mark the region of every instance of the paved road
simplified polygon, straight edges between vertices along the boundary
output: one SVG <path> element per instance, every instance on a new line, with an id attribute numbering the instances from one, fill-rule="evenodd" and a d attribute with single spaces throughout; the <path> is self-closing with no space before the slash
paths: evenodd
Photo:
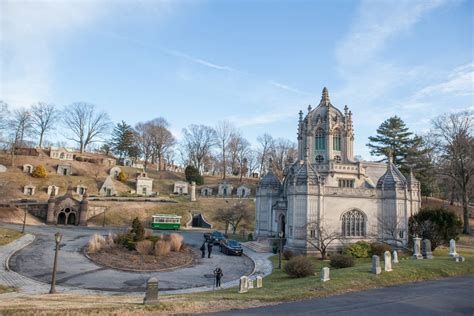
<path id="1" fill-rule="evenodd" d="M 29 226 L 27 232 L 35 234 L 36 238 L 34 242 L 13 256 L 10 261 L 10 268 L 15 271 L 25 276 L 47 283 L 51 280 L 52 263 L 54 248 L 54 232 L 59 231 L 63 234 L 58 261 L 57 284 L 70 287 L 113 292 L 144 292 L 146 281 L 152 276 L 160 278 L 160 291 L 173 291 L 212 285 L 213 281 L 212 272 L 216 266 L 222 267 L 224 274 L 223 283 L 238 279 L 241 275 L 248 275 L 253 271 L 254 265 L 251 259 L 245 256 L 240 257 L 224 255 L 218 251 L 218 247 L 214 247 L 214 251 L 211 259 L 206 259 L 197 258 L 192 266 L 165 272 L 149 272 L 139 273 L 120 271 L 99 266 L 90 261 L 81 254 L 81 250 L 94 233 L 107 234 L 117 229 L 111 229 L 76 227 Z M 203 240 L 202 232 L 179 232 L 184 236 L 186 243 L 198 250 Z M 6 224 L 0 226 L 12 226 Z"/>
<path id="2" fill-rule="evenodd" d="M 447 279 L 439 281 L 434 281 L 410 284 L 341 295 L 326 298 L 287 303 L 264 307 L 210 314 L 211 315 L 328 315 L 328 314 L 365 316 L 370 315 L 384 316 L 395 315 L 414 315 L 418 316 L 427 315 L 474 315 L 474 276 L 466 276 Z"/>

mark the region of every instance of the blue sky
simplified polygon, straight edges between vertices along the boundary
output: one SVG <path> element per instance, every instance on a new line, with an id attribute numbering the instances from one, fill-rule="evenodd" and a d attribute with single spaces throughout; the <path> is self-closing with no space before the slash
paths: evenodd
<path id="1" fill-rule="evenodd" d="M 368 136 L 373 134 L 382 121 L 393 115 L 399 115 L 415 133 L 427 133 L 432 118 L 446 112 L 474 108 L 474 70 L 473 59 L 474 1 L 289 1 L 62 1 L 14 1 L 0 0 L 0 74 L 0 97 L 13 108 L 23 107 L 39 101 L 50 102 L 60 106 L 79 101 L 90 102 L 107 111 L 115 123 L 123 119 L 131 124 L 161 116 L 168 120 L 175 135 L 179 138 L 183 127 L 193 124 L 215 125 L 217 121 L 225 119 L 232 121 L 250 141 L 255 142 L 257 136 L 266 133 L 296 141 L 296 127 L 299 110 L 318 105 L 322 88 L 327 85 L 333 105 L 343 108 L 346 103 L 353 112 L 355 132 L 355 153 L 370 158 L 366 145 Z"/>

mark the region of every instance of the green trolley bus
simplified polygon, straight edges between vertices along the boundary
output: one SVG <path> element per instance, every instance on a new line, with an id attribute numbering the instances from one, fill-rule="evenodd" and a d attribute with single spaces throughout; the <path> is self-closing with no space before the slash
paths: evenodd
<path id="1" fill-rule="evenodd" d="M 153 229 L 161 229 L 178 230 L 180 229 L 181 221 L 182 217 L 174 214 L 158 214 L 152 216 L 151 227 Z"/>

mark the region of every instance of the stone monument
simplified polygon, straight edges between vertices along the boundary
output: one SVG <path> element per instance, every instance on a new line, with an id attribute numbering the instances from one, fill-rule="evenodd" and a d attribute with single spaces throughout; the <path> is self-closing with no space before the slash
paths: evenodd
<path id="1" fill-rule="evenodd" d="M 246 293 L 248 290 L 248 278 L 247 276 L 243 276 L 240 278 L 239 285 L 239 293 Z"/>
<path id="2" fill-rule="evenodd" d="M 398 254 L 396 250 L 394 250 L 393 253 L 392 263 L 399 263 L 398 258 Z"/>
<path id="3" fill-rule="evenodd" d="M 392 266 L 391 255 L 389 251 L 385 251 L 384 256 L 384 271 L 388 272 L 392 271 Z"/>
<path id="4" fill-rule="evenodd" d="M 423 240 L 422 254 L 424 259 L 432 259 L 434 258 L 431 250 L 431 244 L 430 240 L 426 239 Z"/>
<path id="5" fill-rule="evenodd" d="M 453 239 L 450 240 L 450 245 L 449 256 L 454 257 L 460 256 L 459 255 L 456 251 L 456 241 Z"/>
<path id="6" fill-rule="evenodd" d="M 247 284 L 248 282 L 248 289 L 254 289 L 254 280 L 252 279 L 248 279 Z"/>
<path id="7" fill-rule="evenodd" d="M 372 258 L 372 273 L 376 274 L 380 274 L 381 273 L 380 260 L 379 256 L 375 255 L 373 255 Z"/>
<path id="8" fill-rule="evenodd" d="M 256 279 L 256 287 L 258 288 L 262 288 L 263 286 L 263 278 L 261 276 L 257 276 Z"/>
<path id="9" fill-rule="evenodd" d="M 191 182 L 191 201 L 196 201 L 196 184 L 193 180 L 193 182 Z"/>
<path id="10" fill-rule="evenodd" d="M 145 298 L 144 299 L 143 304 L 154 304 L 158 303 L 158 286 L 159 282 L 157 278 L 151 277 L 147 282 Z"/>
<path id="11" fill-rule="evenodd" d="M 330 269 L 327 267 L 323 267 L 321 270 L 321 274 L 320 278 L 322 282 L 325 282 L 330 280 Z"/>
<path id="12" fill-rule="evenodd" d="M 420 252 L 421 245 L 420 244 L 421 238 L 417 237 L 413 238 L 414 247 L 413 250 L 413 259 L 422 259 L 423 257 Z"/>

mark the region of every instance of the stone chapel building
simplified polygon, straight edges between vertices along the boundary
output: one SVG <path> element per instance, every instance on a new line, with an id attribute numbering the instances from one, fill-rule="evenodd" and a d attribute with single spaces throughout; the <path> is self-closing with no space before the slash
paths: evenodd
<path id="1" fill-rule="evenodd" d="M 355 160 L 353 149 L 354 133 L 351 113 L 346 105 L 343 112 L 332 105 L 329 97 L 328 90 L 324 87 L 320 104 L 314 110 L 309 105 L 307 115 L 303 118 L 303 111 L 299 112 L 298 133 L 298 160 L 285 168 L 283 181 L 279 180 L 271 170 L 258 182 L 256 196 L 256 226 L 255 237 L 260 238 L 277 237 L 281 231 L 286 239 L 286 249 L 307 253 L 318 252 L 306 240 L 311 239 L 316 241 L 318 232 L 322 230 L 324 234 L 339 233 L 340 239 L 331 244 L 330 249 L 340 249 L 345 243 L 354 243 L 360 240 L 384 239 L 388 242 L 393 242 L 392 236 L 396 233 L 399 244 L 406 245 L 408 238 L 408 218 L 419 211 L 421 200 L 419 183 L 411 172 L 407 179 L 388 158 L 388 164 Z"/>

